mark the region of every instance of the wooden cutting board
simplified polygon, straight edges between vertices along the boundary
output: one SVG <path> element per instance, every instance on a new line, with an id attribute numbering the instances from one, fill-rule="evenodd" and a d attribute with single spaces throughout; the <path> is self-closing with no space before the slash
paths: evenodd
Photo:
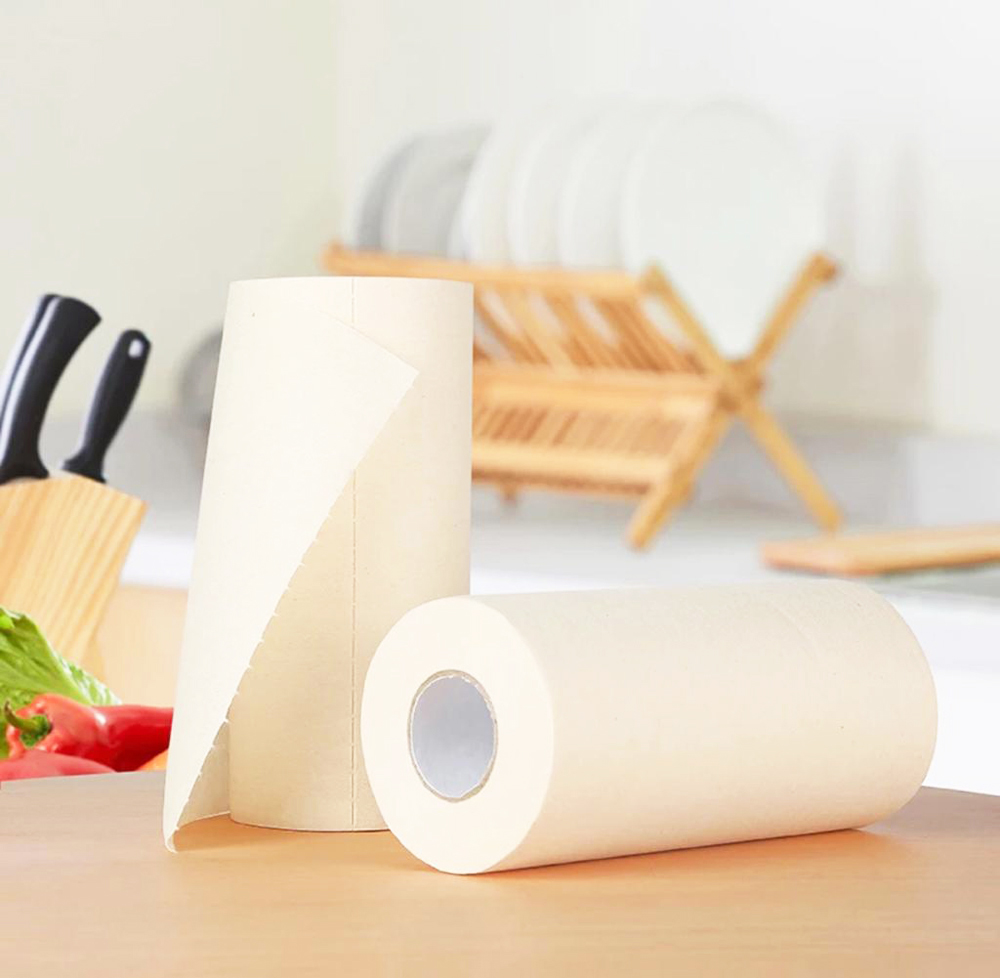
<path id="1" fill-rule="evenodd" d="M 864 576 L 942 568 L 964 567 L 1000 561 L 1000 523 L 962 527 L 913 529 L 850 535 L 830 534 L 800 539 L 767 542 L 762 546 L 762 559 L 771 567 L 847 576 Z"/>

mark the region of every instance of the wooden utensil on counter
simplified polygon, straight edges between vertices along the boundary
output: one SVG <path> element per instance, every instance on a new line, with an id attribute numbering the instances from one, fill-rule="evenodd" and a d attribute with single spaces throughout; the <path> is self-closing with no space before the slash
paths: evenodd
<path id="1" fill-rule="evenodd" d="M 1000 560 L 1000 524 L 975 526 L 914 529 L 851 535 L 824 535 L 801 539 L 767 542 L 762 547 L 763 562 L 773 567 L 845 576 L 861 576 L 976 565 Z"/>
<path id="2" fill-rule="evenodd" d="M 51 395 L 72 355 L 100 319 L 95 311 L 79 301 L 55 296 L 46 303 L 25 349 L 18 351 L 0 425 L 0 483 L 0 512 L 0 604 L 32 615 L 58 652 L 100 674 L 93 640 L 146 507 L 142 501 L 104 485 L 103 459 L 134 398 L 151 348 L 148 339 L 136 330 L 125 331 L 116 342 L 95 392 L 79 449 L 64 465 L 67 474 L 50 479 L 39 453 L 39 435 Z"/>

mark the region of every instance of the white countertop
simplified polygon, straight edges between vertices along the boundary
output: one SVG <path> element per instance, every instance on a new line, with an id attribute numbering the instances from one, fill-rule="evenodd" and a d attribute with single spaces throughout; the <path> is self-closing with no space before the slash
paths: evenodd
<path id="1" fill-rule="evenodd" d="M 764 539 L 810 534 L 813 527 L 797 515 L 689 506 L 645 554 L 632 553 L 623 542 L 629 506 L 531 494 L 511 507 L 489 491 L 476 491 L 473 502 L 472 593 L 501 593 L 634 586 L 663 586 L 775 579 L 784 576 L 761 566 L 757 547 Z M 953 593 L 907 590 L 907 578 L 875 583 L 895 605 L 921 641 L 935 678 L 939 702 L 939 733 L 936 754 L 927 779 L 928 785 L 1000 794 L 1000 601 Z M 145 418 L 128 428 L 122 474 L 111 469 L 112 481 L 150 501 L 149 513 L 122 575 L 127 583 L 185 588 L 189 581 L 193 554 L 203 434 L 196 430 Z"/>

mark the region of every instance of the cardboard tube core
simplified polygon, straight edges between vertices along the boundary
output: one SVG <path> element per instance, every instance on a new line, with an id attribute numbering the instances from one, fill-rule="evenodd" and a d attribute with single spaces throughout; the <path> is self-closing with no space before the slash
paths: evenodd
<path id="1" fill-rule="evenodd" d="M 477 793 L 488 780 L 496 754 L 497 728 L 492 706 L 486 692 L 472 676 L 459 670 L 434 674 L 422 684 L 413 698 L 409 720 L 409 746 L 414 767 L 424 783 L 433 793 L 447 800 L 459 801 Z"/>

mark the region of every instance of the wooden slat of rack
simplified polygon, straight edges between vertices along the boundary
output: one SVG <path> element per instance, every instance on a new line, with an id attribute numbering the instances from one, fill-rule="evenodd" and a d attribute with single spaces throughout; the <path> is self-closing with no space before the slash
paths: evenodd
<path id="1" fill-rule="evenodd" d="M 669 345 L 654 338 L 642 326 L 641 322 L 634 317 L 632 305 L 628 302 L 615 300 L 599 300 L 594 303 L 611 327 L 630 352 L 637 367 L 654 370 L 676 370 L 680 365 Z"/>
<path id="2" fill-rule="evenodd" d="M 493 486 L 503 492 L 512 488 L 515 495 L 522 490 L 553 492 L 574 496 L 592 498 L 596 495 L 600 497 L 633 502 L 641 498 L 648 490 L 646 483 L 600 483 L 589 477 L 586 481 L 570 480 L 561 481 L 551 476 L 538 477 L 530 475 L 518 476 L 516 481 L 504 476 L 485 472 L 477 475 L 477 484 Z"/>
<path id="3" fill-rule="evenodd" d="M 571 412 L 549 410 L 545 412 L 544 416 L 535 432 L 534 437 L 535 442 L 540 445 L 558 445 L 563 439 L 566 432 L 573 422 L 575 415 Z"/>
<path id="4" fill-rule="evenodd" d="M 507 325 L 497 311 L 501 306 L 498 296 L 491 292 L 477 289 L 475 293 L 474 302 L 476 313 L 484 326 L 510 355 L 515 362 L 534 363 L 543 363 L 545 359 L 543 354 L 519 328 Z"/>
<path id="5" fill-rule="evenodd" d="M 472 275 L 468 263 L 435 258 L 352 251 L 335 244 L 328 247 L 324 256 L 324 263 L 342 274 L 432 278 L 457 281 L 473 281 L 481 287 L 527 289 L 549 294 L 578 295 L 582 273 L 556 268 L 519 268 L 507 266 L 475 265 Z M 637 295 L 636 278 L 627 272 L 608 270 L 593 270 L 586 273 L 588 295 L 609 298 Z"/>
<path id="6" fill-rule="evenodd" d="M 678 348 L 661 329 L 656 326 L 644 310 L 640 301 L 635 299 L 621 301 L 621 314 L 634 323 L 634 327 L 661 356 L 667 369 L 678 372 L 701 372 L 685 350 Z"/>
<path id="7" fill-rule="evenodd" d="M 532 306 L 532 296 L 519 291 L 508 290 L 502 293 L 496 292 L 496 298 L 505 308 L 513 320 L 519 323 L 525 334 L 542 356 L 545 363 L 554 366 L 570 365 L 573 361 L 557 334 L 547 325 L 539 321 L 538 313 Z"/>
<path id="8" fill-rule="evenodd" d="M 624 360 L 617 351 L 606 342 L 586 319 L 581 312 L 578 298 L 570 296 L 547 296 L 547 305 L 572 339 L 581 356 L 581 361 L 595 367 L 614 367 L 624 365 Z"/>
<path id="9" fill-rule="evenodd" d="M 553 369 L 485 363 L 476 368 L 476 400 L 522 400 L 526 403 L 543 403 L 562 408 L 635 411 L 644 409 L 685 414 L 702 412 L 718 393 L 718 386 L 712 379 L 696 375 L 630 371 L 578 370 L 573 368 Z"/>
<path id="10" fill-rule="evenodd" d="M 650 484 L 661 478 L 665 469 L 664 459 L 654 456 L 632 456 L 624 459 L 620 454 L 599 449 L 565 448 L 554 454 L 549 446 L 530 443 L 507 443 L 500 441 L 479 441 L 472 446 L 472 462 L 474 472 L 484 474 L 514 473 L 536 478 L 546 477 L 562 481 L 584 481 L 595 479 L 603 483 Z"/>
<path id="11" fill-rule="evenodd" d="M 533 440 L 535 432 L 545 413 L 534 407 L 523 404 L 519 407 L 515 422 L 504 435 L 512 440 L 528 441 Z"/>
<path id="12" fill-rule="evenodd" d="M 655 356 L 651 356 L 626 325 L 621 324 L 617 318 L 617 304 L 594 297 L 591 303 L 594 313 L 600 320 L 606 333 L 614 337 L 614 346 L 630 369 L 643 370 L 651 370 L 662 369 L 662 365 Z"/>

